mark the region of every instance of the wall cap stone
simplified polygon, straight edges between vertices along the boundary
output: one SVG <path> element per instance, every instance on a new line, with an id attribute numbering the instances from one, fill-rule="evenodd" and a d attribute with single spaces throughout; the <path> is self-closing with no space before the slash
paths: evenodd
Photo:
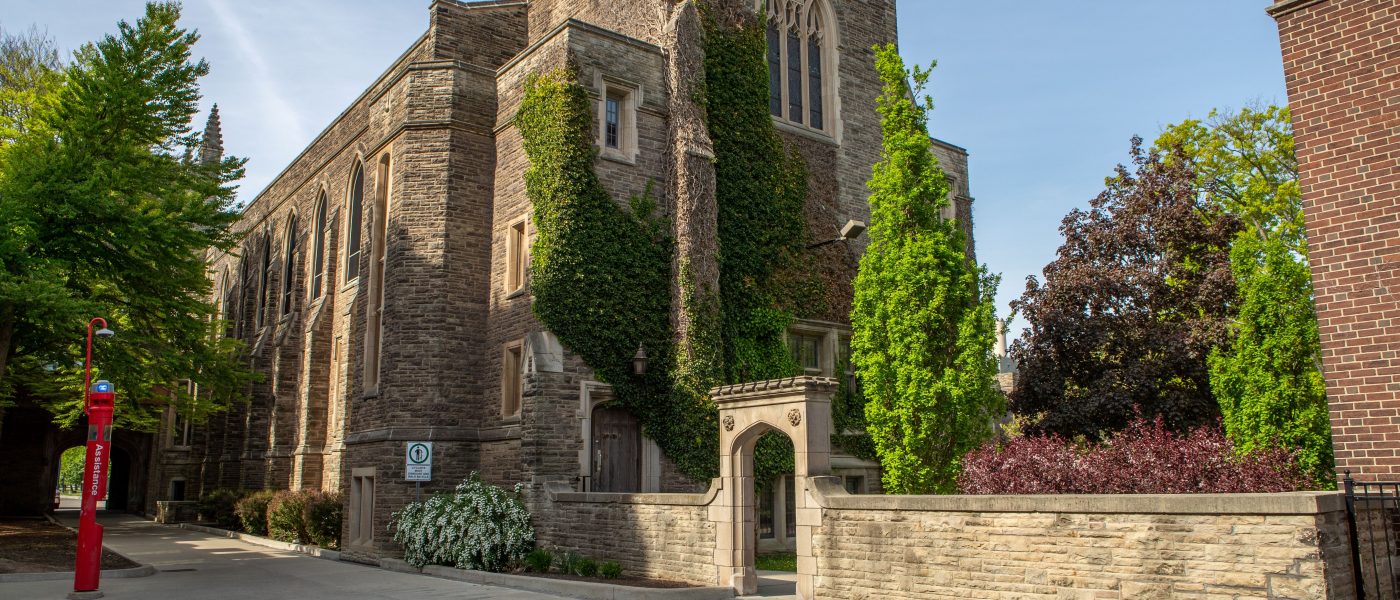
<path id="1" fill-rule="evenodd" d="M 813 376 L 797 376 L 793 377 L 742 383 L 716 387 L 710 390 L 710 396 L 718 404 L 749 400 L 779 395 L 795 395 L 805 391 L 834 393 L 840 385 L 836 378 Z"/>
<path id="2" fill-rule="evenodd" d="M 576 492 L 565 484 L 546 484 L 545 489 L 551 501 L 558 502 L 593 503 L 638 504 L 681 506 L 708 506 L 714 501 L 722 487 L 722 478 L 713 478 L 708 491 L 699 494 L 685 493 L 620 493 Z"/>
<path id="3" fill-rule="evenodd" d="M 1268 14 L 1276 19 L 1287 14 L 1306 7 L 1326 1 L 1327 0 L 1277 0 L 1274 4 L 1265 9 Z"/>
<path id="4" fill-rule="evenodd" d="M 1309 492 L 1220 494 L 994 495 L 899 496 L 891 495 L 850 495 L 841 485 L 838 477 L 809 477 L 807 488 L 821 508 L 838 509 L 936 512 L 1012 512 L 1035 513 L 1228 515 L 1313 515 L 1345 511 L 1345 498 L 1341 492 Z"/>

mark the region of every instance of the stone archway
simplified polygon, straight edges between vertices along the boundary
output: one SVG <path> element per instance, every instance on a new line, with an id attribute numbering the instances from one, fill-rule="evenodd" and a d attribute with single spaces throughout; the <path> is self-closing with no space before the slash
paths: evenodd
<path id="1" fill-rule="evenodd" d="M 839 385 L 834 378 L 804 376 L 791 378 L 724 386 L 711 390 L 711 397 L 718 406 L 720 423 L 720 470 L 722 489 L 715 516 L 718 523 L 715 561 L 720 584 L 732 586 L 738 595 L 750 595 L 757 591 L 754 541 L 756 508 L 753 451 L 759 436 L 768 431 L 780 431 L 793 441 L 797 521 L 797 595 L 805 600 L 813 597 L 813 578 L 816 568 L 812 553 L 812 528 L 820 524 L 820 510 L 806 493 L 808 477 L 830 475 L 831 400 Z"/>

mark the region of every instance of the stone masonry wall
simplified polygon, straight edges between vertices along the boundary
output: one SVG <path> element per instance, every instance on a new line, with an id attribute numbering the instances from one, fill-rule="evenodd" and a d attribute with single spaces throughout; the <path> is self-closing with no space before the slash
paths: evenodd
<path id="1" fill-rule="evenodd" d="M 940 597 L 1031 598 L 1352 598 L 1351 568 L 1344 500 L 1338 493 L 1145 496 L 847 496 L 833 478 L 821 478 L 813 485 L 819 504 L 825 506 L 813 538 L 818 598 L 917 598 Z"/>
<path id="2" fill-rule="evenodd" d="M 581 554 L 599 561 L 616 560 L 623 568 L 624 574 L 710 586 L 717 585 L 714 558 L 716 542 L 716 523 L 710 521 L 709 508 L 716 495 L 716 488 L 705 494 L 613 494 L 572 492 L 565 487 L 556 487 L 546 492 L 548 501 L 536 509 L 535 522 L 538 544 Z"/>
<path id="3" fill-rule="evenodd" d="M 1358 479 L 1394 480 L 1400 476 L 1400 225 L 1400 64 L 1400 5 L 1392 0 L 1278 0 L 1269 11 L 1277 19 L 1295 138 L 1308 241 L 1337 468 L 1352 470 Z"/>

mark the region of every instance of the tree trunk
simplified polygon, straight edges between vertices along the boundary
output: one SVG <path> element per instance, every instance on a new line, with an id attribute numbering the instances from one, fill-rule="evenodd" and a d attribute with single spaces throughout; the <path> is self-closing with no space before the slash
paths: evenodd
<path id="1" fill-rule="evenodd" d="M 12 303 L 0 303 L 0 382 L 4 381 L 7 363 L 11 350 L 15 325 L 14 307 Z"/>

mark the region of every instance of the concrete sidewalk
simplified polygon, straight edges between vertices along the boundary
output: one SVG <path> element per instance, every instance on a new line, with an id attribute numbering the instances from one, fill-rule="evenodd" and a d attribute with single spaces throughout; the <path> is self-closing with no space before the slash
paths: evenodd
<path id="1" fill-rule="evenodd" d="M 285 598 L 300 600 L 415 600 L 455 599 L 552 600 L 558 597 L 410 574 L 397 573 L 370 567 L 321 559 L 257 546 L 236 540 L 160 525 L 131 516 L 104 514 L 98 518 L 105 527 L 105 545 L 140 563 L 153 565 L 158 570 L 154 576 L 131 579 L 103 579 L 101 588 L 107 598 L 137 600 L 271 600 Z M 0 584 L 0 600 L 63 600 L 72 588 L 71 580 Z"/>

